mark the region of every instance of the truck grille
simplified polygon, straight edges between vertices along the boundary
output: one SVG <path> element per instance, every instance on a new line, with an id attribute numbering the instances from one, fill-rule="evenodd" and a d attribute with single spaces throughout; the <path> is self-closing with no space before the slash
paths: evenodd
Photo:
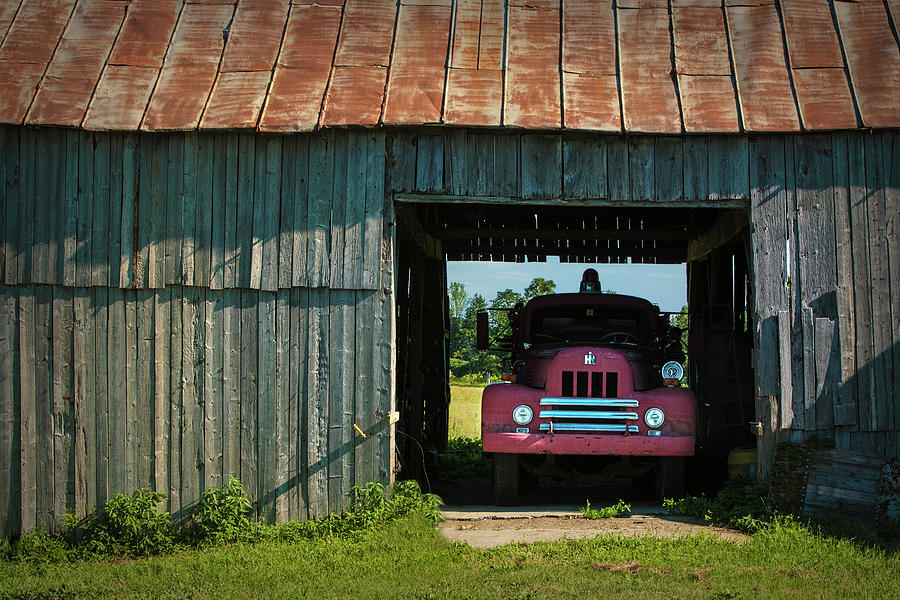
<path id="1" fill-rule="evenodd" d="M 562 371 L 562 382 L 561 396 L 566 397 L 618 398 L 618 372 Z"/>
<path id="2" fill-rule="evenodd" d="M 541 423 L 540 431 L 576 431 L 622 433 L 638 433 L 638 426 L 632 423 L 638 420 L 637 412 L 626 409 L 639 407 L 639 401 L 632 399 L 579 397 L 543 397 L 539 404 L 550 408 L 540 410 L 539 417 L 552 420 L 550 423 Z"/>

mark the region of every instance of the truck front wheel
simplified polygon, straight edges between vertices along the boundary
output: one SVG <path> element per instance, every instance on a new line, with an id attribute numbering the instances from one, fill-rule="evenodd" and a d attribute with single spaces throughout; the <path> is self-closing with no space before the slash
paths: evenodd
<path id="1" fill-rule="evenodd" d="M 660 457 L 657 469 L 657 473 L 655 494 L 657 502 L 661 502 L 666 498 L 672 498 L 679 499 L 684 496 L 685 484 L 685 462 L 683 457 L 677 456 L 673 457 Z"/>
<path id="2" fill-rule="evenodd" d="M 520 468 L 518 455 L 509 453 L 495 453 L 493 456 L 493 467 L 494 471 L 493 484 L 494 500 L 497 505 L 513 505 L 518 502 L 519 482 L 519 474 Z"/>

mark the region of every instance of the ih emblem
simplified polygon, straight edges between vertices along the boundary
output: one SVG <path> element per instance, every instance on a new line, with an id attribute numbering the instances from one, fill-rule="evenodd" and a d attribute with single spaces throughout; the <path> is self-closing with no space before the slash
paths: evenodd
<path id="1" fill-rule="evenodd" d="M 592 352 L 588 352 L 584 357 L 584 364 L 587 365 L 595 365 L 596 363 L 596 357 Z"/>

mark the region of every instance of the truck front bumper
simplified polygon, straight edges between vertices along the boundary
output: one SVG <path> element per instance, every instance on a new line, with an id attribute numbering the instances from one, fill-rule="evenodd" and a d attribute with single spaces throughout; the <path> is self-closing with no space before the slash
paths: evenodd
<path id="1" fill-rule="evenodd" d="M 569 433 L 543 434 L 539 433 L 484 433 L 482 442 L 484 452 L 532 454 L 581 455 L 609 455 L 654 456 L 693 456 L 695 452 L 695 436 L 664 436 L 652 437 L 645 434 L 617 435 L 574 434 Z"/>

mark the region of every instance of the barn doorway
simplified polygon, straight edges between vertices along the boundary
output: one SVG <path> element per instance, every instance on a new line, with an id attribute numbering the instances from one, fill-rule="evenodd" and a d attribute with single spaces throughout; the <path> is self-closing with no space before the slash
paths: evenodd
<path id="1" fill-rule="evenodd" d="M 687 470 L 689 491 L 702 491 L 720 483 L 727 475 L 727 456 L 732 448 L 753 446 L 755 439 L 750 423 L 755 422 L 752 359 L 752 276 L 748 269 L 749 219 L 745 209 L 663 208 L 656 206 L 564 206 L 549 204 L 508 204 L 425 202 L 420 199 L 395 202 L 397 230 L 395 251 L 397 406 L 400 417 L 397 427 L 398 476 L 418 479 L 424 486 L 433 488 L 439 474 L 438 456 L 447 449 L 450 399 L 449 312 L 447 261 L 540 262 L 556 256 L 560 263 L 637 265 L 642 264 L 685 264 L 689 323 L 685 336 L 688 357 L 686 378 L 699 399 L 698 418 L 699 447 Z"/>

